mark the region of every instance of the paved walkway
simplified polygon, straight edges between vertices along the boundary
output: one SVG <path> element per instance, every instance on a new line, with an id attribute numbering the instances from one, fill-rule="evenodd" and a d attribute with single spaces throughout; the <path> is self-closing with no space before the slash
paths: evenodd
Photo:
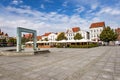
<path id="1" fill-rule="evenodd" d="M 12 57 L 0 56 L 0 80 L 120 80 L 120 47 L 116 46 L 110 46 L 108 47 L 100 47 L 88 49 L 84 49 L 66 48 L 61 48 L 57 49 L 57 48 L 50 49 L 51 53 L 47 53 L 33 56 L 15 57 Z"/>

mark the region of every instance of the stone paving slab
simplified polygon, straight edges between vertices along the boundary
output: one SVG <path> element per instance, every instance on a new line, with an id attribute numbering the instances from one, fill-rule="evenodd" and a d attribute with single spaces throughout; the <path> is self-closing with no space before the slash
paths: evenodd
<path id="1" fill-rule="evenodd" d="M 51 53 L 47 54 L 43 54 L 31 56 L 23 56 L 19 57 L 13 56 L 15 57 L 0 56 L 0 80 L 120 80 L 120 46 L 105 46 L 103 47 L 99 47 L 86 49 L 72 48 L 50 48 Z M 1 47 L 0 50 L 2 50 Z"/>

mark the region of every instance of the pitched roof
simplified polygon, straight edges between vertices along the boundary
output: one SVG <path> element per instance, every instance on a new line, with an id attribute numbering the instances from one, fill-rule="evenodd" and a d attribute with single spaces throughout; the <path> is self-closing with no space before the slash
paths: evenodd
<path id="1" fill-rule="evenodd" d="M 76 32 L 80 31 L 80 28 L 79 27 L 76 27 L 72 28 L 73 33 L 74 32 Z"/>
<path id="2" fill-rule="evenodd" d="M 6 36 L 8 36 L 7 32 L 5 35 Z"/>
<path id="3" fill-rule="evenodd" d="M 1 28 L 0 31 L 0 35 L 7 36 L 8 36 L 8 34 L 1 31 Z"/>
<path id="4" fill-rule="evenodd" d="M 1 35 L 4 35 L 4 32 L 1 32 Z"/>
<path id="5" fill-rule="evenodd" d="M 105 23 L 103 22 L 95 22 L 97 23 L 92 23 L 90 27 L 91 28 L 96 28 L 101 27 L 105 27 Z"/>
<path id="6" fill-rule="evenodd" d="M 72 29 L 67 29 L 66 33 L 69 33 L 71 30 Z"/>
<path id="7" fill-rule="evenodd" d="M 23 34 L 24 37 L 27 38 L 33 37 L 33 34 L 29 33 L 27 34 Z"/>
<path id="8" fill-rule="evenodd" d="M 41 36 L 37 36 L 37 40 L 39 40 L 43 38 Z"/>
<path id="9" fill-rule="evenodd" d="M 115 32 L 118 34 L 120 34 L 120 28 L 116 28 L 118 29 L 115 29 Z"/>
<path id="10" fill-rule="evenodd" d="M 120 42 L 120 36 L 119 34 L 117 40 L 119 40 Z"/>
<path id="11" fill-rule="evenodd" d="M 46 33 L 42 36 L 47 36 L 52 33 L 50 32 Z"/>
<path id="12" fill-rule="evenodd" d="M 117 32 L 120 32 L 120 28 L 118 28 L 114 30 Z"/>

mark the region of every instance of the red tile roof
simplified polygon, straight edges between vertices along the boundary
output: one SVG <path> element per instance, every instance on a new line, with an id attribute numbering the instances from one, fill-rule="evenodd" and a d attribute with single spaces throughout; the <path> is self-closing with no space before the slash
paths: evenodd
<path id="1" fill-rule="evenodd" d="M 0 35 L 4 35 L 4 32 L 1 32 Z"/>
<path id="2" fill-rule="evenodd" d="M 7 32 L 5 35 L 6 36 L 8 36 Z"/>
<path id="3" fill-rule="evenodd" d="M 92 23 L 90 27 L 91 28 L 96 28 L 101 27 L 105 27 L 105 23 L 103 22 L 98 22 L 96 23 Z"/>
<path id="4" fill-rule="evenodd" d="M 23 34 L 23 37 L 28 38 L 32 38 L 33 36 L 33 34 Z"/>
<path id="5" fill-rule="evenodd" d="M 118 35 L 117 40 L 119 40 L 120 42 L 120 35 Z"/>
<path id="6" fill-rule="evenodd" d="M 43 38 L 41 36 L 37 36 L 37 40 L 39 40 Z"/>
<path id="7" fill-rule="evenodd" d="M 115 30 L 119 35 L 120 33 L 120 28 L 118 28 L 116 29 Z"/>
<path id="8" fill-rule="evenodd" d="M 80 28 L 79 27 L 76 27 L 72 28 L 73 33 L 74 32 L 76 32 L 80 31 Z"/>
<path id="9" fill-rule="evenodd" d="M 117 34 L 118 35 L 117 40 L 119 40 L 120 42 L 120 28 L 116 28 L 118 29 L 115 29 L 115 31 Z"/>
<path id="10" fill-rule="evenodd" d="M 42 36 L 47 36 L 52 33 L 50 32 L 46 33 Z"/>
<path id="11" fill-rule="evenodd" d="M 8 34 L 1 31 L 1 28 L 0 31 L 0 35 L 7 36 L 8 36 Z"/>

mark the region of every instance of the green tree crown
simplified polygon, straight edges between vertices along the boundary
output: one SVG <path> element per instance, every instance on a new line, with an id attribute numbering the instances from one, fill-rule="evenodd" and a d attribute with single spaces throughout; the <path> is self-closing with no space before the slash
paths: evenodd
<path id="1" fill-rule="evenodd" d="M 57 38 L 57 41 L 64 40 L 64 39 L 67 40 L 67 39 L 64 32 L 63 32 L 59 34 Z"/>
<path id="2" fill-rule="evenodd" d="M 82 37 L 80 33 L 76 33 L 76 35 L 74 37 L 75 40 L 79 40 L 83 38 Z"/>
<path id="3" fill-rule="evenodd" d="M 100 40 L 105 41 L 103 42 L 115 41 L 117 38 L 117 34 L 112 30 L 114 29 L 112 29 L 108 26 L 104 28 L 100 35 Z"/>

